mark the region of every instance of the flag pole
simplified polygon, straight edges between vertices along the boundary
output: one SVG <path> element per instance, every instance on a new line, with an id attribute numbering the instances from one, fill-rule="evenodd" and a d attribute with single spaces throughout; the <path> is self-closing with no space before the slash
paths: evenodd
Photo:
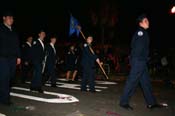
<path id="1" fill-rule="evenodd" d="M 102 66 L 103 65 L 99 62 L 97 62 L 99 66 L 106 78 L 106 79 L 110 79 L 109 78 L 104 69 Z M 77 28 L 80 32 L 84 40 L 86 40 L 86 38 L 84 34 L 78 25 Z M 94 51 L 90 45 L 89 48 L 92 54 L 95 54 Z"/>

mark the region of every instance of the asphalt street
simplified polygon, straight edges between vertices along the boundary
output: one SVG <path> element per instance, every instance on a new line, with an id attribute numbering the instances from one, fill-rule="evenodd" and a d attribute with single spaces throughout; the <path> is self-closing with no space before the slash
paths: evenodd
<path id="1" fill-rule="evenodd" d="M 18 84 L 13 87 L 11 93 L 11 97 L 14 104 L 10 106 L 4 106 L 0 105 L 0 116 L 175 116 L 175 92 L 173 87 L 169 87 L 164 85 L 161 81 L 156 81 L 152 83 L 153 85 L 154 94 L 156 97 L 158 102 L 163 103 L 167 103 L 168 107 L 164 108 L 156 109 L 151 110 L 146 108 L 146 103 L 145 105 L 144 97 L 140 88 L 138 87 L 135 94 L 132 98 L 130 103 L 134 109 L 133 111 L 129 111 L 122 108 L 118 105 L 119 103 L 120 96 L 122 93 L 125 81 L 96 81 L 96 88 L 97 92 L 93 93 L 87 92 L 80 92 L 80 81 L 76 82 L 67 82 L 63 79 L 59 79 L 57 82 L 57 88 L 50 87 L 50 84 L 46 84 L 43 88 L 45 92 L 44 93 L 30 92 L 29 87 L 30 82 L 23 84 Z"/>

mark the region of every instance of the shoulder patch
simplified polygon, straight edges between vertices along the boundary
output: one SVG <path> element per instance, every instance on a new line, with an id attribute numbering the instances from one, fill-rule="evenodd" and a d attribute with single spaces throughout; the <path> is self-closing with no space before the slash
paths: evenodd
<path id="1" fill-rule="evenodd" d="M 87 44 L 84 44 L 84 47 L 87 47 Z"/>
<path id="2" fill-rule="evenodd" d="M 142 31 L 138 31 L 137 35 L 138 33 L 138 36 L 143 36 L 143 32 Z"/>

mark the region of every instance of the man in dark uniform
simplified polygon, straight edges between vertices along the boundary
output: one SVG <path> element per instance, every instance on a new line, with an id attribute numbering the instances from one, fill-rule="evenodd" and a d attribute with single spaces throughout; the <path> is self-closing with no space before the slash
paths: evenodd
<path id="1" fill-rule="evenodd" d="M 15 77 L 16 68 L 16 64 L 19 65 L 21 61 L 20 56 L 20 52 L 18 36 L 17 35 L 12 28 L 12 25 L 14 21 L 13 18 L 12 14 L 10 12 L 6 12 L 3 16 L 3 22 L 4 23 L 0 24 L 0 103 L 2 104 L 9 105 L 11 104 L 10 99 L 10 80 Z"/>
<path id="2" fill-rule="evenodd" d="M 31 50 L 33 38 L 34 37 L 30 36 L 26 39 L 28 40 L 22 45 L 22 72 L 21 79 L 22 83 L 25 83 L 26 79 L 29 79 L 29 75 L 31 72 L 32 67 L 31 64 Z"/>
<path id="3" fill-rule="evenodd" d="M 34 70 L 33 73 L 33 78 L 31 84 L 31 91 L 37 91 L 41 93 L 43 93 L 42 86 L 42 72 L 43 64 L 45 53 L 45 49 L 44 44 L 43 42 L 46 35 L 46 33 L 42 30 L 41 30 L 38 35 L 39 35 L 39 37 L 37 41 L 33 43 L 35 44 L 32 47 L 32 61 Z"/>
<path id="4" fill-rule="evenodd" d="M 90 92 L 95 92 L 95 62 L 100 63 L 99 57 L 98 59 L 97 56 L 93 53 L 91 49 L 91 45 L 93 41 L 93 37 L 91 36 L 89 36 L 86 41 L 88 43 L 85 43 L 83 47 L 81 60 L 82 72 L 81 90 L 82 91 L 87 91 L 87 83 L 89 86 Z"/>
<path id="5" fill-rule="evenodd" d="M 120 106 L 128 110 L 133 110 L 133 108 L 129 105 L 129 101 L 130 97 L 134 94 L 135 90 L 139 83 L 140 83 L 141 86 L 143 91 L 147 106 L 149 109 L 161 107 L 161 105 L 157 104 L 156 100 L 153 94 L 150 80 L 148 79 L 150 78 L 149 75 L 147 65 L 148 58 L 149 52 L 149 37 L 147 31 L 146 31 L 149 27 L 149 22 L 147 17 L 145 16 L 147 15 L 140 15 L 137 20 L 139 26 L 137 30 L 133 36 L 131 44 L 131 51 L 130 60 L 131 68 L 130 73 L 125 86 L 123 94 L 121 97 L 120 102 Z"/>
<path id="6" fill-rule="evenodd" d="M 50 38 L 50 42 L 46 47 L 46 60 L 45 58 L 46 62 L 46 66 L 45 69 L 46 75 L 48 78 L 46 79 L 50 79 L 51 83 L 51 87 L 57 87 L 56 84 L 56 74 L 55 70 L 56 66 L 57 58 L 55 46 L 56 41 L 56 37 L 54 36 Z"/>

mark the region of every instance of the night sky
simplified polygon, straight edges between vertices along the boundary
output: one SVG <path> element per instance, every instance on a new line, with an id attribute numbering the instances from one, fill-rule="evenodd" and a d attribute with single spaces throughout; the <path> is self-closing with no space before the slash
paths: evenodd
<path id="1" fill-rule="evenodd" d="M 22 40 L 24 40 L 25 35 L 31 33 L 36 35 L 36 32 L 40 29 L 45 29 L 49 34 L 49 32 L 58 34 L 59 39 L 65 40 L 69 40 L 68 36 L 69 20 L 69 16 L 70 12 L 78 19 L 82 26 L 82 29 L 86 35 L 86 32 L 91 28 L 88 28 L 90 19 L 88 17 L 90 8 L 91 9 L 92 7 L 94 11 L 98 11 L 101 5 L 104 0 L 53 0 L 23 0 L 19 0 L 21 1 L 15 0 L 6 0 L 6 2 L 1 1 L 1 5 L 0 10 L 2 12 L 6 9 L 10 9 L 14 12 L 15 18 L 15 22 L 14 26 L 19 34 Z M 168 48 L 174 46 L 173 43 L 175 36 L 174 30 L 170 29 L 175 27 L 175 15 L 170 14 L 170 9 L 172 6 L 174 1 L 172 0 L 131 0 L 106 0 L 111 4 L 117 9 L 117 15 L 118 21 L 116 26 L 117 30 L 117 37 L 121 44 L 129 45 L 132 35 L 136 28 L 135 18 L 141 13 L 146 13 L 150 21 L 150 28 L 149 30 L 151 38 L 151 46 L 154 48 Z M 117 43 L 113 43 L 114 45 Z"/>

